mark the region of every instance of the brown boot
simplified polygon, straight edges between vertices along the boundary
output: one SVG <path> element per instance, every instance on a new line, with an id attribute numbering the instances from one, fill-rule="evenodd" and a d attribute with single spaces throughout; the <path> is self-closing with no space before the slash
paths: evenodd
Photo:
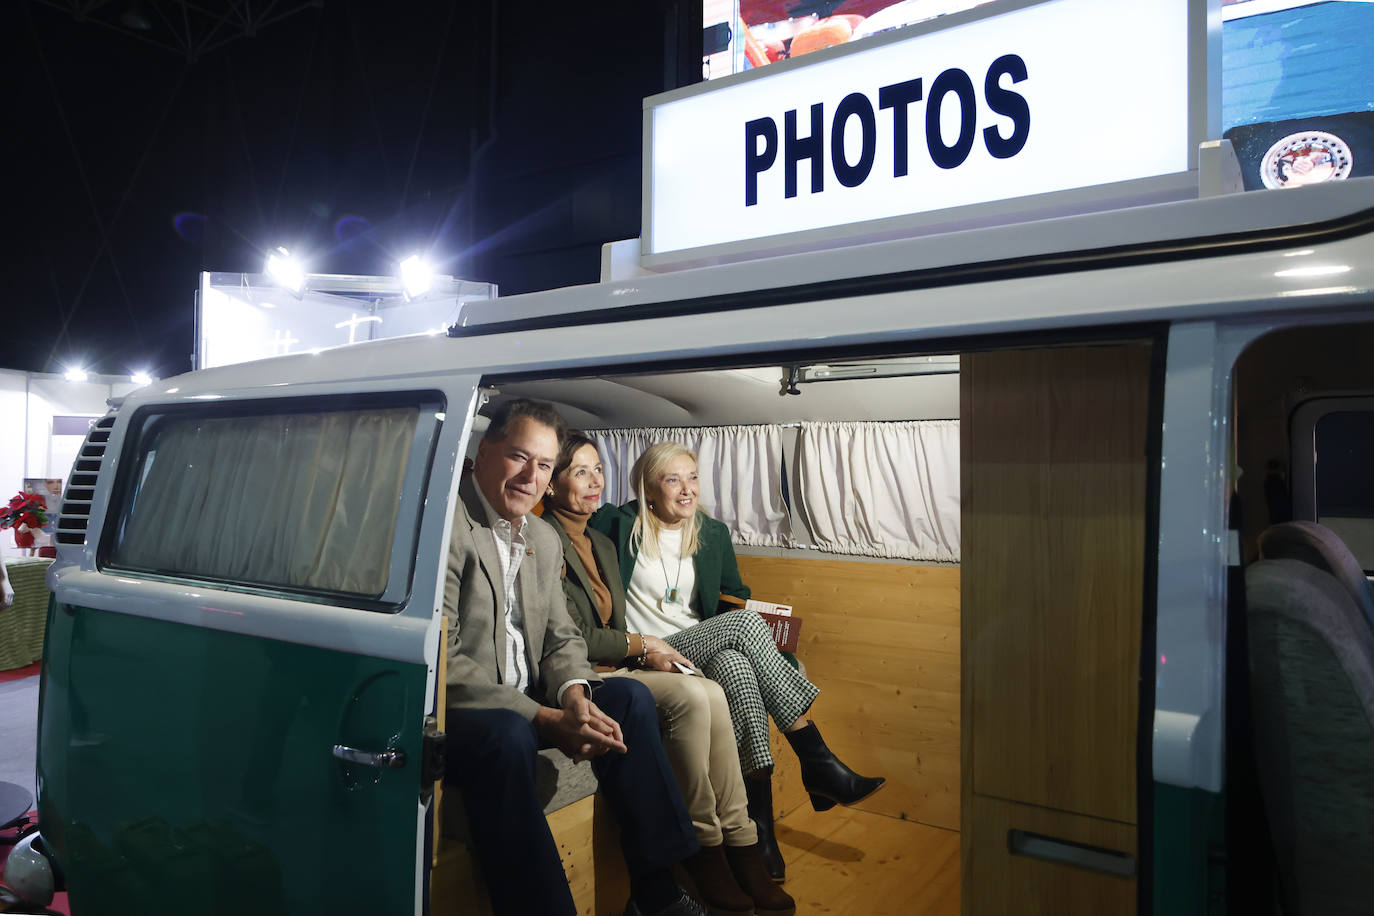
<path id="1" fill-rule="evenodd" d="M 701 846 L 698 852 L 682 860 L 681 864 L 695 890 L 694 896 L 715 916 L 754 914 L 754 902 L 741 888 L 735 878 L 722 845 Z"/>
<path id="2" fill-rule="evenodd" d="M 765 865 L 760 845 L 756 843 L 748 846 L 733 846 L 725 848 L 725 855 L 735 879 L 741 889 L 752 899 L 757 916 L 793 916 L 796 911 L 795 900 L 773 881 Z"/>

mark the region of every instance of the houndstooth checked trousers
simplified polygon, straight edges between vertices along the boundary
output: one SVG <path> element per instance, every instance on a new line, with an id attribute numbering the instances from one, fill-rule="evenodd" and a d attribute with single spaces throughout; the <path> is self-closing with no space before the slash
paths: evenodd
<path id="1" fill-rule="evenodd" d="M 792 724 L 810 708 L 819 690 L 783 657 L 776 647 L 769 627 L 757 613 L 740 610 L 723 613 L 666 637 L 665 641 L 722 686 L 729 706 L 742 768 L 746 775 L 773 765 L 769 739 L 768 718 L 770 714 L 781 730 Z"/>

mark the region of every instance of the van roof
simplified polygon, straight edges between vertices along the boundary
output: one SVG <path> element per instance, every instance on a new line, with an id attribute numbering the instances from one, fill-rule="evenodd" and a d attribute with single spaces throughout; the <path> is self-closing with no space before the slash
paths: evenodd
<path id="1" fill-rule="evenodd" d="M 1008 225 L 962 225 L 934 234 L 783 255 L 729 264 L 711 264 L 659 273 L 643 271 L 622 279 L 601 283 L 470 303 L 464 307 L 459 323 L 465 331 L 478 333 L 545 324 L 552 319 L 578 314 L 636 310 L 665 301 L 689 301 L 783 289 L 796 292 L 817 285 L 954 268 L 983 267 L 1052 256 L 1063 262 L 1071 255 L 1102 255 L 1156 249 L 1158 262 L 1183 257 L 1186 250 L 1212 245 L 1217 253 L 1268 243 L 1304 227 L 1316 234 L 1327 224 L 1344 221 L 1374 207 L 1373 177 L 1274 191 L 1255 191 L 1138 206 L 1102 212 L 1056 216 Z M 1045 196 L 1045 213 L 1073 206 L 1075 191 Z"/>
<path id="2" fill-rule="evenodd" d="M 861 245 L 832 250 L 628 277 L 580 286 L 467 303 L 451 336 L 418 336 L 381 340 L 203 370 L 158 382 L 134 396 L 213 397 L 219 392 L 267 389 L 358 378 L 415 379 L 467 369 L 480 374 L 534 372 L 551 365 L 595 367 L 623 363 L 627 352 L 646 360 L 687 354 L 692 341 L 647 331 L 642 319 L 749 310 L 748 322 L 775 332 L 780 319 L 797 340 L 835 345 L 894 334 L 908 340 L 1177 319 L 1347 304 L 1374 291 L 1374 177 L 1292 190 L 1251 192 Z M 1289 278 L 1296 253 L 1312 254 L 1303 264 L 1338 260 L 1339 280 Z M 843 303 L 857 297 L 889 303 L 861 326 L 834 319 L 853 314 Z"/>

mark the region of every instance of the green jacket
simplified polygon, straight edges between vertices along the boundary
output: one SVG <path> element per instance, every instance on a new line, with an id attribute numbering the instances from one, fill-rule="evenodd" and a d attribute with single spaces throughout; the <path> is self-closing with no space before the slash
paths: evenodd
<path id="1" fill-rule="evenodd" d="M 600 618 L 590 577 L 562 524 L 550 513 L 546 517 L 560 539 L 565 563 L 563 589 L 569 615 L 581 631 L 587 646 L 589 660 L 594 664 L 617 665 L 626 658 L 627 642 L 625 616 L 625 591 L 617 564 L 615 546 L 605 535 L 589 526 L 587 532 L 595 556 L 601 568 L 602 580 L 610 592 L 612 604 L 611 619 L 604 625 Z"/>
<path id="2" fill-rule="evenodd" d="M 721 611 L 719 597 L 721 593 L 744 599 L 750 598 L 750 589 L 742 583 L 728 529 L 724 524 L 698 511 L 699 545 L 693 560 L 696 578 L 696 592 L 689 606 L 703 619 L 714 616 Z M 592 515 L 588 527 L 606 534 L 614 544 L 619 560 L 621 582 L 629 582 L 632 576 L 637 556 L 630 548 L 630 536 L 638 510 L 638 501 L 632 501 L 622 506 L 605 505 Z M 727 605 L 724 610 L 733 609 Z"/>

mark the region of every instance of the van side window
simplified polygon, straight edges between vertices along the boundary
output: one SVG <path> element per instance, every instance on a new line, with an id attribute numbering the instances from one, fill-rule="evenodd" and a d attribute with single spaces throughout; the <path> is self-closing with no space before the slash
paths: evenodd
<path id="1" fill-rule="evenodd" d="M 1374 394 L 1344 391 L 1310 397 L 1290 409 L 1290 465 L 1292 518 L 1318 522 L 1332 530 L 1348 546 L 1367 574 L 1374 570 Z"/>
<path id="2" fill-rule="evenodd" d="M 354 596 L 382 605 L 399 606 L 408 591 L 420 505 L 427 476 L 427 456 L 441 416 L 422 404 L 358 406 L 355 398 L 345 410 L 320 405 L 277 412 L 246 413 L 244 408 L 151 411 L 136 417 L 126 440 L 124 460 L 135 462 L 119 489 L 117 526 L 105 544 L 106 565 L 124 570 L 299 593 L 336 604 L 330 597 Z"/>
<path id="3" fill-rule="evenodd" d="M 1335 531 L 1350 548 L 1366 571 L 1374 570 L 1374 410 L 1340 410 L 1322 415 L 1314 427 L 1316 521 Z"/>

